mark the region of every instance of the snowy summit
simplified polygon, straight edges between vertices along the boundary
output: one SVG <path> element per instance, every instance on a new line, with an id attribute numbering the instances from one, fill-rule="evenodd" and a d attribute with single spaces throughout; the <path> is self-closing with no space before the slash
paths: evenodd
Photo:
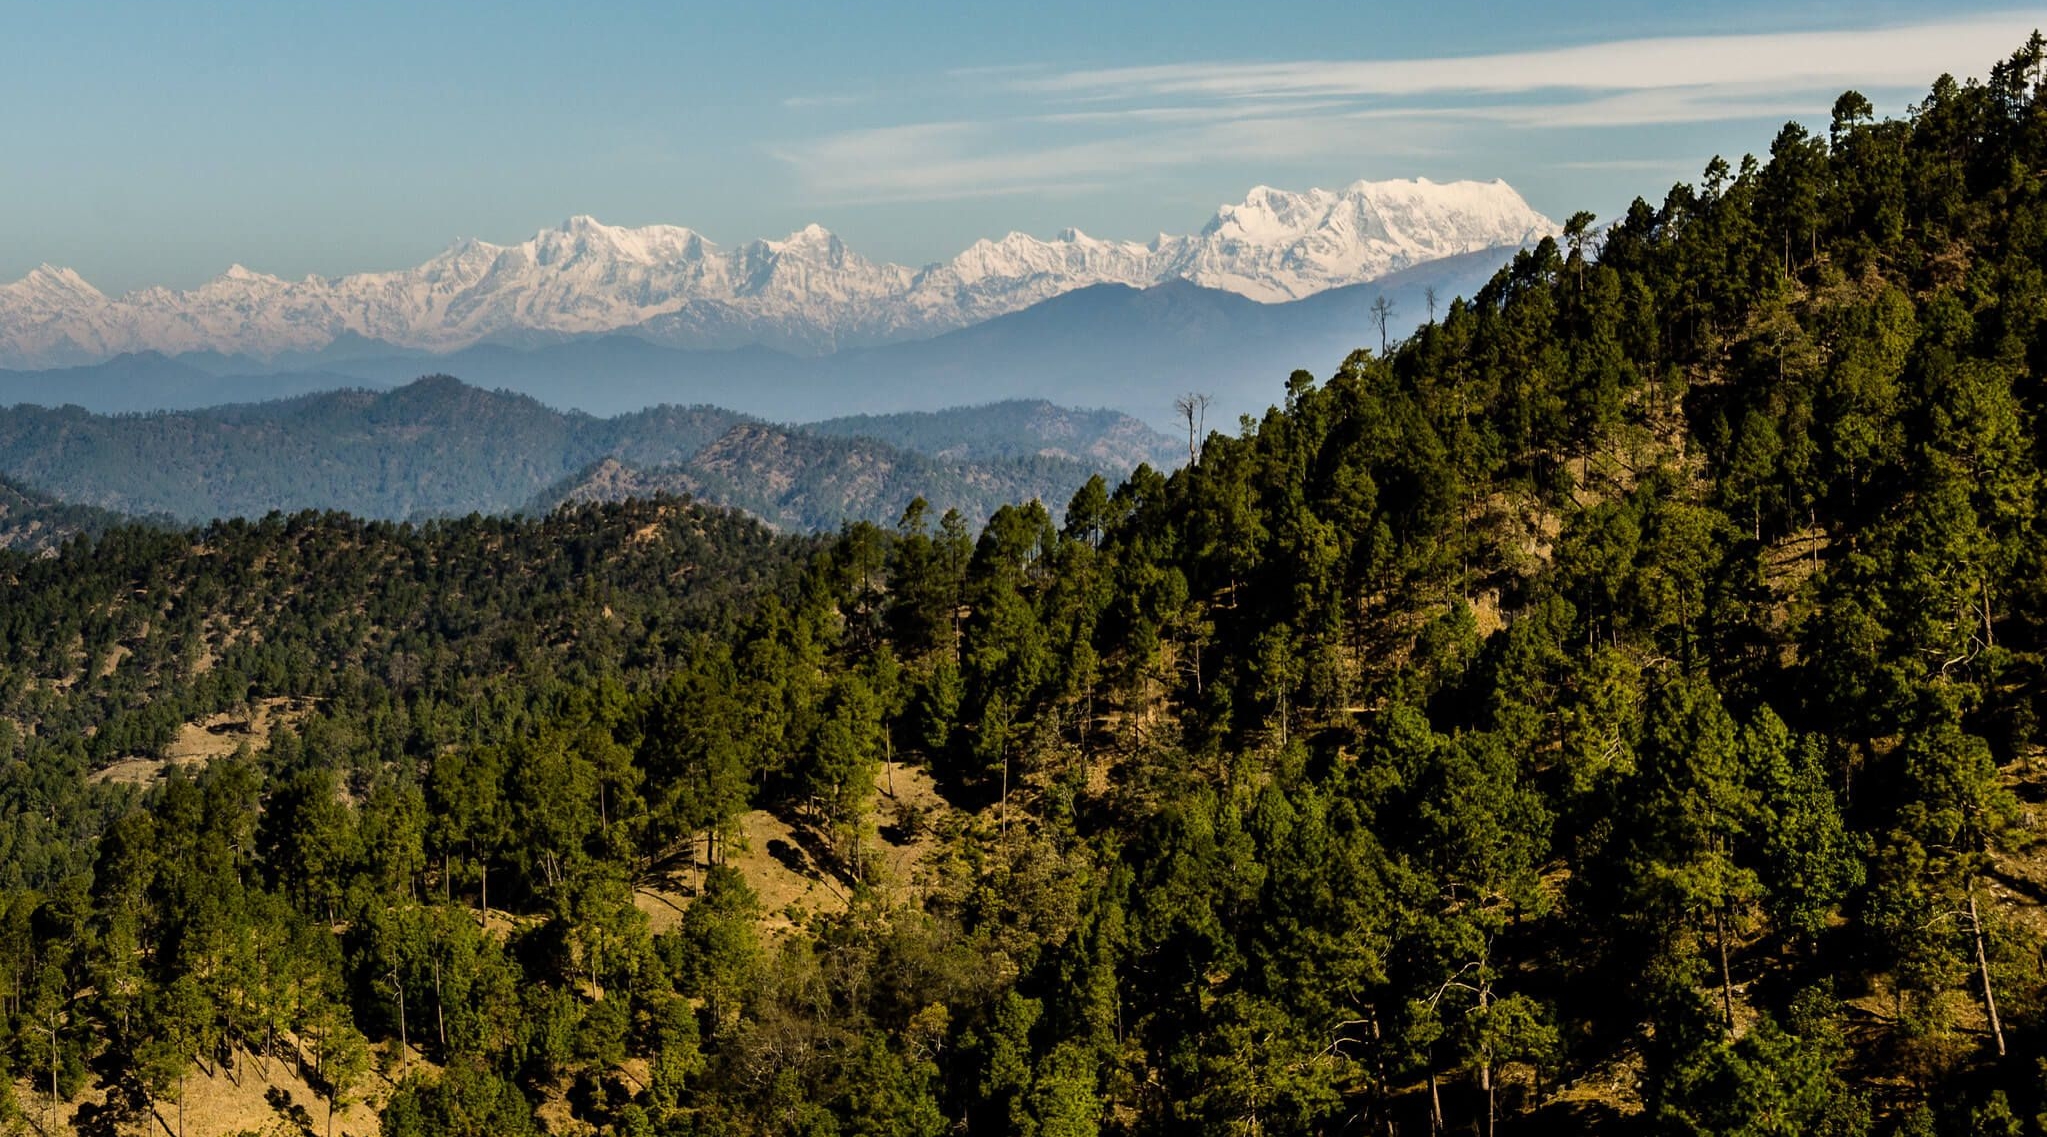
<path id="1" fill-rule="evenodd" d="M 189 291 L 150 288 L 109 299 L 72 271 L 45 265 L 0 290 L 0 365 L 19 367 L 91 362 L 129 351 L 212 351 L 261 357 L 317 350 L 347 334 L 409 348 L 448 352 L 482 341 L 628 331 L 669 346 L 725 348 L 756 344 L 807 353 L 931 336 L 1013 312 L 1063 292 L 1106 282 L 1145 287 L 1179 279 L 1273 303 L 1374 279 L 1429 260 L 1536 240 L 1557 228 L 1503 181 L 1439 183 L 1419 179 L 1355 183 L 1339 191 L 1253 188 L 1241 202 L 1223 205 L 1200 232 L 1143 243 L 1097 239 L 1070 228 L 1049 241 L 1019 233 L 976 243 L 950 260 L 916 269 L 864 259 L 820 225 L 726 249 L 680 226 L 617 227 L 580 215 L 512 246 L 463 239 L 414 269 L 288 281 L 238 266 Z"/>

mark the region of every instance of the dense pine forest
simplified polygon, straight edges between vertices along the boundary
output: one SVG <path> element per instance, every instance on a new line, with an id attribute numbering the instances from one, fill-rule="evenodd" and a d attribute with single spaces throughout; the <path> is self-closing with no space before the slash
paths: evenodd
<path id="1" fill-rule="evenodd" d="M 1345 1133 L 2024 1134 L 2047 1128 L 2047 847 L 2038 843 L 2047 791 L 2047 545 L 2040 540 L 2047 364 L 2047 91 L 2039 36 L 1981 81 L 1940 80 L 1902 121 L 1844 94 L 1824 137 L 1787 125 L 1767 148 L 1606 224 L 1584 214 L 1402 342 L 1287 381 L 1283 404 L 1173 472 L 1089 483 L 1069 504 L 1005 507 L 980 531 L 914 504 L 897 525 L 798 539 L 674 498 L 409 527 L 314 513 L 176 531 L 129 527 L 0 564 L 0 1124 L 31 1132 L 750 1135 Z M 239 1091 L 269 1102 L 268 1116 L 207 1122 L 204 1108 Z"/>
<path id="2" fill-rule="evenodd" d="M 112 511 L 66 503 L 0 476 L 0 547 L 26 551 L 41 551 L 55 548 L 71 537 L 83 534 L 96 535 L 124 525 L 132 525 L 142 519 Z M 169 518 L 158 517 L 148 519 L 157 524 L 173 524 Z"/>

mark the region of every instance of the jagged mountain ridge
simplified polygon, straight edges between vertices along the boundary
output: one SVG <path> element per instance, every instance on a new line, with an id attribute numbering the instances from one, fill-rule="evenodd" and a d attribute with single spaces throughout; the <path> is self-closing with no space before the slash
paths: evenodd
<path id="1" fill-rule="evenodd" d="M 1445 257 L 1528 242 L 1556 229 L 1505 183 L 1415 181 L 1357 182 L 1339 191 L 1254 188 L 1241 203 L 1223 205 L 1199 233 L 1140 242 L 1099 239 L 1071 229 L 1048 241 L 1020 233 L 978 242 L 950 260 L 916 268 L 866 260 L 821 226 L 810 225 L 778 241 L 758 240 L 727 248 L 681 226 L 619 227 L 582 215 L 511 246 L 465 238 L 414 269 L 290 281 L 238 266 L 194 289 L 148 288 L 108 298 L 72 270 L 45 265 L 0 288 L 0 366 L 35 367 L 92 362 L 127 352 L 211 352 L 269 357 L 316 350 L 351 337 L 413 350 L 449 351 L 489 341 L 531 346 L 567 337 L 626 330 L 665 346 L 720 349 L 759 345 L 807 355 L 926 337 L 973 325 L 1089 285 L 1112 283 L 1143 287 L 1178 279 L 1268 302 L 1296 299 Z"/>
<path id="2" fill-rule="evenodd" d="M 1184 438 L 1173 409 L 1175 397 L 1194 390 L 1215 396 L 1210 422 L 1221 428 L 1281 401 L 1283 379 L 1297 367 L 1323 373 L 1356 347 L 1378 344 L 1370 309 L 1383 296 L 1395 309 L 1387 332 L 1396 340 L 1427 319 L 1430 289 L 1446 311 L 1450 297 L 1473 295 L 1511 256 L 1513 250 L 1493 249 L 1428 262 L 1363 284 L 1330 289 L 1298 301 L 1270 304 L 1179 280 L 1141 289 L 1112 282 L 1069 291 L 1024 309 L 936 337 L 806 358 L 757 346 L 717 351 L 663 347 L 629 332 L 576 337 L 528 349 L 490 342 L 438 356 L 342 342 L 332 351 L 295 356 L 274 374 L 252 366 L 247 357 L 130 355 L 98 365 L 35 371 L 0 371 L 0 404 L 76 405 L 102 413 L 195 409 L 236 401 L 262 401 L 327 387 L 400 385 L 428 372 L 445 372 L 482 387 L 517 390 L 553 407 L 610 416 L 664 404 L 711 404 L 776 422 L 813 422 L 830 416 L 939 411 L 968 401 L 1045 400 L 1063 407 L 1108 407 Z"/>

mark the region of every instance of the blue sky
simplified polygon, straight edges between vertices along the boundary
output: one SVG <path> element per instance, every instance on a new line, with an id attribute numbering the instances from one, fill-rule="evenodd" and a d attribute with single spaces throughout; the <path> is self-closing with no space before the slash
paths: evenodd
<path id="1" fill-rule="evenodd" d="M 1760 150 L 1788 116 L 1823 124 L 1834 95 L 1852 85 L 1897 114 L 1942 71 L 1978 76 L 2047 16 L 2006 3 L 1776 0 L 1670 7 L 1597 0 L 1542 5 L 1443 0 L 1393 5 L 1168 3 L 564 4 L 520 3 L 0 3 L 0 280 L 47 262 L 75 267 L 105 290 L 197 283 L 235 262 L 290 277 L 413 265 L 462 235 L 509 243 L 579 212 L 615 223 L 685 223 L 724 243 L 782 234 L 817 220 L 874 258 L 921 264 L 1014 228 L 1045 235 L 1070 225 L 1113 238 L 1192 229 L 1255 183 L 1297 188 L 1385 177 L 1505 178 L 1553 217 L 1584 207 L 1606 214 L 1694 175 L 1711 154 Z"/>

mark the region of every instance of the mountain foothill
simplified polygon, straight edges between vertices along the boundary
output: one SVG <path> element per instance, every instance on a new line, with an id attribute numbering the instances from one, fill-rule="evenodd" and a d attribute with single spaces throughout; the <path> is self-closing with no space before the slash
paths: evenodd
<path id="1" fill-rule="evenodd" d="M 4 415 L 0 454 L 72 489 L 63 501 L 0 485 L 21 546 L 0 549 L 0 1133 L 703 1137 L 1662 1135 L 1701 1137 L 2009 1137 L 2047 1132 L 2047 200 L 2047 42 L 2037 33 L 1972 81 L 1941 77 L 1898 118 L 1853 91 L 1685 181 L 1499 252 L 1472 288 L 1424 295 L 1413 324 L 1353 323 L 1341 354 L 1226 389 L 1254 407 L 1222 422 L 1025 402 L 752 416 L 683 403 L 580 411 L 450 378 L 138 415 L 20 406 Z M 1354 283 L 1283 301 L 1228 292 L 1221 268 L 1174 281 L 1096 282 L 945 333 L 808 357 L 1021 345 L 1110 313 L 1254 304 L 1274 328 Z M 1343 216 L 1338 202 L 1254 194 L 1240 229 Z M 318 485 L 349 508 L 195 520 L 266 505 L 274 485 Z M 469 344 L 461 353 L 684 349 L 615 333 L 546 346 Z M 391 354 L 332 340 L 322 366 Z M 129 524 L 98 505 L 174 515 Z"/>
<path id="2" fill-rule="evenodd" d="M 1005 501 L 1062 502 L 1092 474 L 1121 478 L 1145 462 L 1168 469 L 1183 455 L 1157 433 L 1184 431 L 1173 405 L 1198 391 L 1221 428 L 1270 406 L 1269 377 L 1344 354 L 1370 323 L 1373 302 L 1418 322 L 1434 298 L 1475 290 L 1516 249 L 1555 227 L 1504 184 L 1412 181 L 1293 193 L 1260 187 L 1191 236 L 1116 243 L 1069 232 L 1047 242 L 1015 233 L 920 270 L 865 261 L 814 225 L 786 239 L 723 249 L 680 227 L 617 228 L 580 217 L 511 247 L 464 241 L 418 269 L 288 283 L 238 268 L 198 290 L 147 289 L 110 300 L 67 270 L 45 268 L 0 289 L 0 358 L 59 366 L 1 372 L 0 474 L 68 503 L 197 521 L 314 507 L 394 520 L 540 508 L 602 494 L 676 492 L 744 509 L 780 528 L 828 529 L 850 519 L 892 524 L 914 497 L 981 523 Z"/>

